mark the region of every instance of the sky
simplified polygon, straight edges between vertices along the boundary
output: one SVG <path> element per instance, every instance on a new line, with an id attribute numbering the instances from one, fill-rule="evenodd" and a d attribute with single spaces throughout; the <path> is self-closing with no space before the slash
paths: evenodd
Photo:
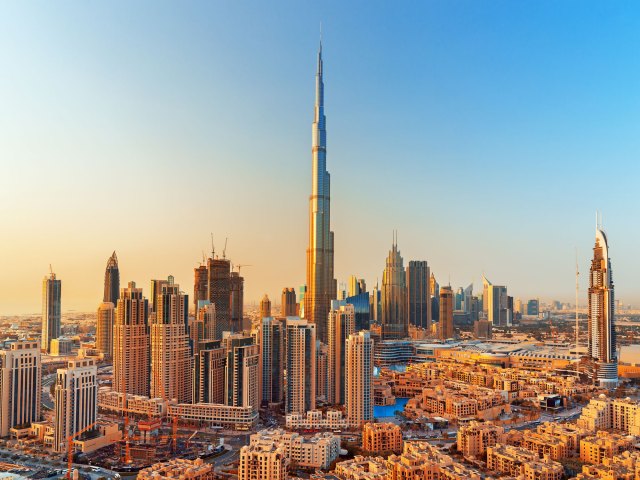
<path id="1" fill-rule="evenodd" d="M 395 228 L 403 260 L 427 260 L 440 283 L 481 288 L 481 273 L 515 297 L 572 300 L 574 296 L 576 251 L 580 270 L 581 302 L 586 303 L 587 275 L 594 242 L 595 212 L 600 210 L 608 236 L 617 299 L 640 306 L 640 234 L 638 185 L 640 177 L 640 3 L 631 1 L 351 1 L 226 1 L 0 2 L 0 315 L 40 312 L 42 279 L 51 266 L 62 281 L 62 310 L 94 310 L 102 299 L 104 268 L 113 249 L 118 253 L 122 286 L 132 279 L 148 293 L 149 280 L 173 274 L 185 292 L 193 292 L 193 269 L 211 247 L 210 233 L 220 254 L 228 237 L 226 256 L 243 267 L 246 303 L 257 301 L 266 293 L 278 304 L 282 287 L 303 285 L 308 234 L 308 197 L 311 186 L 311 130 L 316 56 L 322 23 L 328 146 L 327 163 L 332 179 L 332 227 L 335 232 L 335 272 L 341 283 L 354 273 L 372 286 L 380 278 Z"/>

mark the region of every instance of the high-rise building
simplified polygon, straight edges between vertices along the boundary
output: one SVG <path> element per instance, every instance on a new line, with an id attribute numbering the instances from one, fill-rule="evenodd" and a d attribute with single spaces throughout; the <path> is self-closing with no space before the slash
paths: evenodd
<path id="1" fill-rule="evenodd" d="M 27 425 L 40 420 L 41 408 L 41 355 L 39 342 L 22 340 L 8 343 L 4 349 L 0 349 L 0 437 L 8 436 L 12 427 Z"/>
<path id="2" fill-rule="evenodd" d="M 172 276 L 169 276 L 168 279 L 155 279 L 151 280 L 150 285 L 150 293 L 149 314 L 155 313 L 157 310 L 157 304 L 158 296 L 162 293 L 163 287 L 164 287 L 175 282 Z"/>
<path id="3" fill-rule="evenodd" d="M 314 120 L 312 128 L 312 189 L 309 205 L 309 243 L 307 251 L 306 280 L 307 290 L 304 297 L 304 318 L 317 325 L 317 338 L 323 342 L 327 343 L 327 324 L 330 301 L 336 298 L 337 285 L 334 276 L 334 234 L 330 229 L 330 176 L 326 168 L 326 119 L 324 113 L 324 91 L 322 49 L 320 44 L 316 77 L 316 90 Z"/>
<path id="4" fill-rule="evenodd" d="M 453 326 L 453 318 L 454 296 L 453 292 L 450 286 L 445 286 L 440 289 L 440 302 L 439 327 L 438 331 L 440 339 L 445 340 L 453 337 L 454 333 Z"/>
<path id="5" fill-rule="evenodd" d="M 240 276 L 239 272 L 230 272 L 230 304 L 231 332 L 238 332 L 243 330 L 243 320 L 244 278 Z"/>
<path id="6" fill-rule="evenodd" d="M 355 331 L 366 330 L 370 330 L 371 320 L 371 300 L 368 292 L 363 291 L 357 295 L 345 298 L 345 303 L 353 306 L 355 315 Z"/>
<path id="7" fill-rule="evenodd" d="M 285 352 L 284 341 L 285 334 L 284 321 L 278 320 L 269 316 L 261 318 L 260 341 L 260 368 L 261 390 L 261 404 L 265 405 L 282 403 L 284 399 L 284 356 Z"/>
<path id="8" fill-rule="evenodd" d="M 53 449 L 57 452 L 64 452 L 67 448 L 67 438 L 81 431 L 96 422 L 98 409 L 97 398 L 98 391 L 97 368 L 94 360 L 89 358 L 79 358 L 68 361 L 67 368 L 57 370 L 54 398 L 54 438 Z"/>
<path id="9" fill-rule="evenodd" d="M 607 238 L 603 229 L 599 228 L 596 231 L 596 238 L 590 270 L 588 298 L 588 355 L 597 361 L 597 374 L 599 385 L 615 388 L 618 380 L 615 323 L 615 307 L 614 286 Z"/>
<path id="10" fill-rule="evenodd" d="M 225 399 L 224 394 L 227 353 L 220 340 L 204 340 L 200 345 L 198 349 L 198 353 L 194 360 L 194 403 L 224 404 Z"/>
<path id="11" fill-rule="evenodd" d="M 374 367 L 374 343 L 368 331 L 361 331 L 349 336 L 346 343 L 346 356 L 345 401 L 347 418 L 349 423 L 354 426 L 361 426 L 364 422 L 373 421 L 374 393 L 373 377 Z"/>
<path id="12" fill-rule="evenodd" d="M 490 322 L 486 319 L 477 319 L 473 325 L 474 329 L 473 334 L 474 332 L 474 338 L 479 339 L 490 339 L 492 335 L 492 326 Z"/>
<path id="13" fill-rule="evenodd" d="M 42 299 L 42 328 L 41 347 L 44 352 L 50 352 L 50 344 L 51 340 L 60 337 L 61 327 L 61 280 L 57 279 L 55 274 L 52 270 L 50 275 L 43 280 Z"/>
<path id="14" fill-rule="evenodd" d="M 498 286 L 494 285 L 487 279 L 483 275 L 483 311 L 486 315 L 486 317 L 493 326 L 505 326 L 509 323 L 508 302 L 507 288 L 504 286 Z"/>
<path id="15" fill-rule="evenodd" d="M 110 302 L 103 302 L 99 307 L 97 312 L 96 335 L 96 349 L 107 358 L 111 359 L 113 355 L 113 342 L 114 334 L 113 329 L 115 321 L 115 305 Z"/>
<path id="16" fill-rule="evenodd" d="M 315 410 L 316 392 L 316 324 L 294 317 L 288 317 L 286 321 L 286 369 L 287 373 L 285 409 L 286 413 L 298 413 L 305 414 L 308 410 Z"/>
<path id="17" fill-rule="evenodd" d="M 473 284 L 471 284 L 465 288 L 463 292 L 463 307 L 462 309 L 465 313 L 470 314 L 472 313 L 473 303 Z"/>
<path id="18" fill-rule="evenodd" d="M 392 247 L 386 260 L 386 266 L 383 272 L 382 289 L 381 293 L 382 325 L 382 339 L 400 339 L 408 337 L 408 317 L 406 312 L 407 302 L 406 276 L 403 264 L 403 260 L 398 249 L 394 234 L 394 240 Z"/>
<path id="19" fill-rule="evenodd" d="M 274 442 L 262 442 L 254 444 L 243 446 L 240 451 L 238 470 L 238 480 L 286 480 L 289 478 L 287 471 L 289 461 L 283 447 L 278 445 Z"/>
<path id="20" fill-rule="evenodd" d="M 222 336 L 222 330 L 217 321 L 215 305 L 206 300 L 202 302 L 203 306 L 198 309 L 198 318 L 204 323 L 204 335 L 206 340 L 221 340 Z"/>
<path id="21" fill-rule="evenodd" d="M 208 289 L 208 270 L 206 264 L 201 264 L 194 268 L 194 290 L 193 303 L 196 316 L 204 302 L 209 300 Z"/>
<path id="22" fill-rule="evenodd" d="M 316 399 L 323 401 L 327 401 L 328 396 L 329 384 L 329 350 L 327 345 L 317 340 L 316 343 Z"/>
<path id="23" fill-rule="evenodd" d="M 190 403 L 192 399 L 193 388 L 192 381 L 192 355 L 189 337 L 187 333 L 188 307 L 188 295 L 179 291 L 179 285 L 172 282 L 163 287 L 156 300 L 157 310 L 150 326 L 151 354 L 151 397 L 156 398 L 177 399 L 178 403 Z"/>
<path id="24" fill-rule="evenodd" d="M 367 291 L 366 287 L 366 283 L 364 279 L 359 279 L 354 275 L 349 276 L 348 293 L 348 297 L 353 297 Z"/>
<path id="25" fill-rule="evenodd" d="M 430 277 L 430 270 L 427 261 L 410 261 L 406 269 L 406 281 L 408 297 L 408 308 L 409 324 L 421 328 L 428 329 L 431 325 L 431 316 L 430 287 L 429 283 Z"/>
<path id="26" fill-rule="evenodd" d="M 128 287 L 121 290 L 116 311 L 116 319 L 113 329 L 113 389 L 121 393 L 149 396 L 150 388 L 150 346 L 148 317 L 149 313 L 149 305 L 141 288 L 136 288 L 135 282 L 129 282 Z"/>
<path id="27" fill-rule="evenodd" d="M 119 297 L 120 289 L 120 283 L 118 262 L 115 250 L 108 260 L 106 267 L 104 283 L 104 291 L 103 302 L 110 302 L 116 305 Z"/>
<path id="28" fill-rule="evenodd" d="M 537 299 L 532 299 L 527 302 L 526 314 L 532 316 L 538 316 L 540 312 L 539 305 L 539 300 Z"/>
<path id="29" fill-rule="evenodd" d="M 437 282 L 433 272 L 432 271 L 429 283 L 430 287 L 431 303 L 432 321 L 439 321 L 439 292 L 440 288 L 438 282 Z"/>
<path id="30" fill-rule="evenodd" d="M 259 346 L 255 344 L 253 337 L 239 334 L 224 333 L 222 344 L 226 347 L 227 355 L 225 381 L 225 404 L 229 406 L 244 407 L 252 407 L 257 411 L 259 407 L 260 397 L 259 366 Z"/>
<path id="31" fill-rule="evenodd" d="M 284 288 L 282 292 L 281 303 L 281 316 L 285 318 L 290 316 L 294 316 L 298 315 L 297 308 L 296 293 L 294 288 Z"/>
<path id="32" fill-rule="evenodd" d="M 216 319 L 217 329 L 221 332 L 228 331 L 232 331 L 231 318 L 231 298 L 230 261 L 226 259 L 212 258 L 207 258 L 208 278 L 208 298 L 210 302 L 215 305 Z"/>
<path id="33" fill-rule="evenodd" d="M 373 290 L 370 299 L 370 323 L 380 324 L 382 316 L 381 309 L 381 293 L 377 283 Z"/>
<path id="34" fill-rule="evenodd" d="M 347 304 L 343 301 L 333 300 L 329 314 L 328 329 L 328 378 L 327 401 L 333 404 L 344 404 L 346 343 L 348 336 L 355 332 L 355 310 L 352 304 Z"/>
<path id="35" fill-rule="evenodd" d="M 267 294 L 265 294 L 260 302 L 260 319 L 266 318 L 267 317 L 271 317 L 271 303 L 269 299 Z"/>

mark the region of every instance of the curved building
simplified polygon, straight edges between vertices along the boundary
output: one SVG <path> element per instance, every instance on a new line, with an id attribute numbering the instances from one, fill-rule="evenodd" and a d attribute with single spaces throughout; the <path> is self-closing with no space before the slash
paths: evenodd
<path id="1" fill-rule="evenodd" d="M 394 241 L 386 261 L 386 265 L 383 274 L 381 295 L 382 327 L 382 339 L 402 339 L 408 337 L 407 293 L 406 280 L 406 275 L 403 264 L 403 260 L 397 247 L 397 244 L 394 235 Z"/>
<path id="2" fill-rule="evenodd" d="M 115 250 L 112 255 L 108 260 L 105 271 L 104 290 L 103 302 L 107 303 L 107 301 L 116 305 L 119 298 L 120 290 L 120 282 L 118 262 Z"/>
<path id="3" fill-rule="evenodd" d="M 615 310 L 614 287 L 612 277 L 611 262 L 609 257 L 607 237 L 602 229 L 598 228 L 596 232 L 596 238 L 593 257 L 590 269 L 588 299 L 588 348 L 589 356 L 596 360 L 598 365 L 597 372 L 598 383 L 603 386 L 615 387 L 618 382 L 615 328 Z"/>

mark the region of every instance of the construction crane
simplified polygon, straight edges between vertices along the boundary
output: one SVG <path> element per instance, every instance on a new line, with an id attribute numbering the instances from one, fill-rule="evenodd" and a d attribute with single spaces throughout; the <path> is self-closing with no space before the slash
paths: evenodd
<path id="1" fill-rule="evenodd" d="M 251 266 L 253 265 L 247 264 L 239 264 L 234 266 L 238 269 L 238 274 L 240 274 L 241 270 L 242 267 Z"/>
<path id="2" fill-rule="evenodd" d="M 223 259 L 226 259 L 226 252 L 228 237 L 225 238 L 225 243 L 223 251 Z"/>
<path id="3" fill-rule="evenodd" d="M 95 426 L 97 422 L 93 422 L 79 431 L 74 434 L 67 437 L 67 454 L 68 466 L 66 476 L 67 479 L 71 479 L 71 473 L 73 461 L 73 440 L 80 435 L 91 429 Z"/>
<path id="4" fill-rule="evenodd" d="M 178 421 L 178 414 L 174 414 L 171 419 L 172 423 L 172 453 L 176 454 L 177 448 Z M 163 382 L 159 381 L 158 384 L 159 384 L 162 398 L 167 406 L 167 414 L 168 416 L 169 404 Z"/>

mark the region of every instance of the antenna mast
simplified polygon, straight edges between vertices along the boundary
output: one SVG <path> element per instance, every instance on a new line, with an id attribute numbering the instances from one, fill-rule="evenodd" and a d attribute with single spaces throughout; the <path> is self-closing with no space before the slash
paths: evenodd
<path id="1" fill-rule="evenodd" d="M 579 337 L 579 322 L 578 309 L 579 287 L 579 274 L 577 252 L 577 247 L 576 250 L 576 270 L 575 274 L 576 276 L 575 299 L 575 325 L 576 355 L 578 355 Z M 579 376 L 579 360 L 576 364 L 576 376 Z"/>
<path id="2" fill-rule="evenodd" d="M 211 233 L 211 250 L 212 254 L 211 258 L 214 259 L 215 257 L 215 251 L 214 244 L 213 233 Z"/>

